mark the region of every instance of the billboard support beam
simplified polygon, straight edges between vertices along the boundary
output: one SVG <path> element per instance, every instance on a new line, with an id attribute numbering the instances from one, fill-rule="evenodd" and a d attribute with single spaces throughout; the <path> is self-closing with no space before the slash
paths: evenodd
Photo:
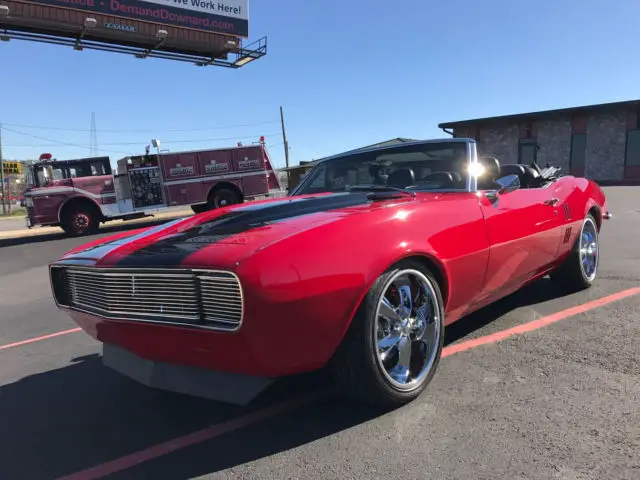
<path id="1" fill-rule="evenodd" d="M 263 37 L 248 46 L 239 48 L 235 53 L 236 59 L 232 61 L 220 59 L 213 56 L 206 57 L 198 55 L 156 50 L 149 52 L 148 48 L 119 45 L 104 42 L 84 40 L 82 44 L 83 49 L 103 51 L 133 55 L 141 55 L 148 51 L 147 56 L 154 58 L 192 63 L 198 66 L 216 66 L 237 69 L 254 60 L 261 58 L 267 54 L 267 37 Z M 12 30 L 0 25 L 0 29 L 4 29 L 4 36 L 8 39 L 13 39 L 73 47 L 77 39 L 46 34 L 32 33 Z"/>
<path id="2" fill-rule="evenodd" d="M 135 54 L 136 58 L 143 59 L 148 57 L 154 50 L 158 50 L 165 42 L 167 37 L 167 30 L 159 30 L 156 36 L 160 39 L 158 43 L 151 48 L 145 50 L 141 53 Z"/>

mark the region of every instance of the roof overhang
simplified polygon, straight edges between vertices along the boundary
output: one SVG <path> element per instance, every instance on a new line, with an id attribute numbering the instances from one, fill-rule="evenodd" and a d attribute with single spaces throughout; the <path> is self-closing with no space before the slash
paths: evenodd
<path id="1" fill-rule="evenodd" d="M 456 128 L 480 124 L 493 123 L 512 123 L 530 121 L 583 114 L 589 114 L 598 111 L 625 110 L 640 109 L 640 99 L 634 100 L 589 105 L 558 109 L 506 115 L 480 118 L 449 122 L 439 124 L 438 127 L 442 129 L 447 128 Z"/>

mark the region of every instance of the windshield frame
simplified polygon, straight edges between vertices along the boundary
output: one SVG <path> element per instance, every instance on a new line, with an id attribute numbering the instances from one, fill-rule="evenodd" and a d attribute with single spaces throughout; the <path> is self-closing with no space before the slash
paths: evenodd
<path id="1" fill-rule="evenodd" d="M 317 162 L 311 170 L 307 173 L 290 193 L 289 196 L 305 195 L 305 193 L 301 193 L 309 183 L 313 181 L 316 172 L 330 163 L 343 161 L 355 157 L 375 152 L 380 154 L 391 153 L 398 149 L 422 145 L 433 144 L 441 144 L 462 143 L 466 144 L 466 153 L 470 166 L 478 163 L 477 146 L 475 140 L 470 138 L 452 138 L 448 139 L 422 140 L 402 143 L 389 146 L 377 147 L 348 151 L 343 153 L 328 157 Z M 454 192 L 477 193 L 477 177 L 468 172 L 466 179 L 466 187 L 463 189 L 400 189 L 404 191 L 418 193 L 423 192 Z M 469 172 L 476 171 L 470 167 Z M 325 193 L 334 193 L 332 192 L 322 192 Z"/>
<path id="2" fill-rule="evenodd" d="M 55 181 L 81 179 L 86 178 L 112 176 L 112 169 L 109 157 L 93 157 L 85 159 L 69 160 L 45 162 L 36 163 L 30 166 L 30 170 L 33 176 L 33 188 L 44 188 L 49 186 Z M 78 169 L 81 171 L 86 168 L 88 163 L 91 174 L 87 175 L 75 175 L 74 169 Z M 39 172 L 42 172 L 42 176 L 48 180 L 41 182 Z M 55 178 L 54 171 L 60 171 L 59 178 Z M 101 166 L 102 172 L 94 171 L 94 166 L 97 171 L 97 166 Z"/>

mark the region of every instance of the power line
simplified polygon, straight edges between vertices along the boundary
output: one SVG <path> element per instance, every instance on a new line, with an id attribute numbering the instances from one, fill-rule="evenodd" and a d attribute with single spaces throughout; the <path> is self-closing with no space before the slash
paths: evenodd
<path id="1" fill-rule="evenodd" d="M 180 132 L 205 131 L 227 129 L 258 126 L 272 124 L 279 124 L 280 120 L 275 120 L 273 121 L 268 121 L 230 125 L 224 125 L 205 127 L 181 129 L 166 129 L 162 128 L 156 129 L 145 129 L 141 130 L 131 129 L 118 130 L 106 129 L 100 129 L 100 133 L 147 133 L 170 132 Z M 19 124 L 2 123 L 5 127 L 24 128 L 28 129 L 41 130 L 71 131 L 76 132 L 89 132 L 90 129 L 67 128 L 63 127 L 42 126 Z"/>
<path id="2" fill-rule="evenodd" d="M 216 141 L 230 141 L 250 139 L 257 139 L 262 135 L 253 135 L 249 136 L 241 136 L 209 138 L 192 139 L 184 140 L 162 140 L 162 144 L 185 143 L 213 142 Z M 142 142 L 103 142 L 102 145 L 126 146 L 127 145 L 140 145 Z M 279 135 L 279 133 L 270 133 L 263 136 L 274 136 Z"/>
<path id="3" fill-rule="evenodd" d="M 3 125 L 3 129 L 10 132 L 29 137 L 49 142 L 53 142 L 53 144 L 47 146 L 58 146 L 62 145 L 85 149 L 87 148 L 86 145 L 82 145 L 78 144 L 60 141 L 23 132 L 16 130 L 12 128 L 8 128 Z M 127 155 L 129 153 L 115 150 L 101 149 L 100 151 L 116 153 Z M 38 147 L 44 145 L 24 145 L 30 147 Z"/>
<path id="4" fill-rule="evenodd" d="M 3 127 L 6 130 L 21 135 L 49 142 L 55 142 L 52 144 L 40 144 L 36 145 L 30 144 L 20 145 L 16 144 L 8 145 L 6 146 L 19 147 L 48 147 L 61 145 L 65 145 L 83 148 L 88 148 L 85 146 L 67 142 L 60 141 L 23 132 L 11 128 Z M 252 135 L 250 136 L 241 136 L 193 139 L 184 140 L 163 140 L 163 143 L 167 144 L 180 143 L 194 143 L 220 141 L 231 141 L 249 139 L 255 139 L 260 137 L 260 135 Z M 121 146 L 140 145 L 144 142 L 137 141 L 139 142 L 102 142 L 101 145 L 116 146 Z M 276 132 L 263 135 L 266 136 L 277 136 L 280 134 Z M 108 151 L 110 150 L 100 149 L 103 151 Z"/>
<path id="5" fill-rule="evenodd" d="M 199 139 L 177 140 L 163 140 L 163 144 L 182 143 L 197 143 L 219 141 L 230 141 L 252 139 L 260 138 L 259 136 L 253 135 L 252 136 L 230 137 L 224 137 Z M 51 147 L 60 146 L 60 142 L 55 144 L 7 144 L 4 146 L 13 147 Z M 141 145 L 145 142 L 114 142 L 112 143 L 104 142 L 100 145 L 119 146 Z M 86 146 L 65 143 L 65 145 L 77 146 L 86 149 Z M 274 136 L 279 134 L 269 134 L 264 136 Z M 99 150 L 108 151 L 103 149 Z M 281 143 L 276 145 L 281 145 Z"/>

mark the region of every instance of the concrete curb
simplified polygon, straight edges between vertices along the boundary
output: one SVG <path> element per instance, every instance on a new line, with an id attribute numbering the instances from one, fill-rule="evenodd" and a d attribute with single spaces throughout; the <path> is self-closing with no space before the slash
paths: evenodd
<path id="1" fill-rule="evenodd" d="M 3 216 L 0 216 L 0 221 L 8 220 L 23 219 L 26 217 L 26 212 L 22 215 Z M 0 210 L 1 212 L 1 208 L 0 206 Z"/>
<path id="2" fill-rule="evenodd" d="M 157 214 L 147 217 L 131 220 L 115 220 L 106 224 L 101 225 L 101 229 L 126 224 L 134 225 L 140 223 L 150 222 L 160 220 L 169 220 L 181 217 L 195 215 L 190 208 L 189 210 L 184 210 Z M 35 227 L 31 229 L 13 230 L 12 231 L 0 232 L 0 240 L 7 239 L 24 238 L 60 234 L 64 231 L 58 227 Z"/>

